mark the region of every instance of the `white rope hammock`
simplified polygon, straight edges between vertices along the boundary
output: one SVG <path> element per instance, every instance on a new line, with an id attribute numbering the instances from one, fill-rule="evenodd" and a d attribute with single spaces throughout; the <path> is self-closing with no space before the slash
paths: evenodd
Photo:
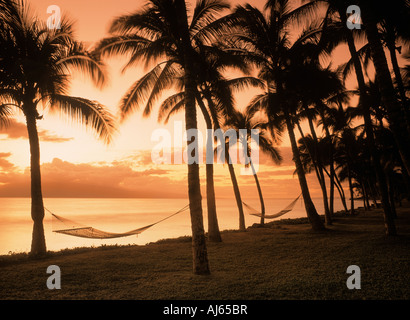
<path id="1" fill-rule="evenodd" d="M 161 220 L 149 225 L 123 233 L 117 233 L 102 231 L 89 226 L 82 225 L 78 223 L 68 219 L 64 218 L 53 213 L 49 209 L 45 208 L 52 216 L 53 222 L 53 232 L 68 235 L 79 237 L 95 239 L 108 239 L 124 237 L 135 235 L 139 234 L 153 226 L 174 216 L 180 213 L 189 209 L 189 204 L 173 214 Z M 54 225 L 59 225 L 64 228 L 54 228 Z"/>
<path id="2" fill-rule="evenodd" d="M 301 196 L 301 193 L 297 198 L 292 201 L 289 205 L 277 213 L 273 214 L 267 214 L 263 215 L 265 219 L 272 219 L 277 218 L 284 215 L 289 212 L 292 211 L 298 200 Z M 244 202 L 243 201 L 244 206 L 248 209 L 250 215 L 253 215 L 258 217 L 262 217 L 262 213 L 258 212 L 257 211 L 257 210 L 253 208 Z"/>

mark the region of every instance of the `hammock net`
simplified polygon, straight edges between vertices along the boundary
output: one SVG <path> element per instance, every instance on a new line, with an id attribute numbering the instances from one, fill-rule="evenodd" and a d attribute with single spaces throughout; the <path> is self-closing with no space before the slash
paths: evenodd
<path id="1" fill-rule="evenodd" d="M 301 195 L 301 193 L 297 198 L 292 201 L 289 205 L 280 211 L 274 214 L 265 214 L 264 217 L 266 219 L 272 219 L 277 218 L 284 215 L 289 212 L 292 211 L 297 202 Z M 262 217 L 262 214 L 255 209 L 250 206 L 244 202 L 243 201 L 244 206 L 248 209 L 250 215 L 259 216 L 257 217 Z"/>
<path id="2" fill-rule="evenodd" d="M 62 217 L 51 212 L 50 210 L 46 209 L 52 216 L 53 232 L 68 235 L 85 238 L 96 239 L 108 239 L 124 237 L 135 235 L 137 235 L 157 224 L 170 218 L 180 213 L 189 209 L 189 205 L 188 205 L 169 216 L 152 224 L 136 229 L 126 232 L 122 233 L 118 233 L 108 232 L 96 229 L 90 226 L 83 225 L 74 221 Z"/>

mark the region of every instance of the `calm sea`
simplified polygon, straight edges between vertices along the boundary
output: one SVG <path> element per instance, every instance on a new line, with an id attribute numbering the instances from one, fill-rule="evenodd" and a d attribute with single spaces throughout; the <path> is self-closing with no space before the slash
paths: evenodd
<path id="1" fill-rule="evenodd" d="M 149 225 L 169 216 L 188 204 L 188 200 L 180 199 L 84 199 L 62 198 L 50 198 L 44 200 L 45 207 L 55 214 L 88 226 L 105 231 L 121 233 Z M 122 238 L 100 240 L 80 238 L 53 232 L 53 220 L 51 214 L 47 212 L 44 223 L 47 249 L 53 251 L 69 248 L 119 244 L 120 245 L 133 244 L 142 245 L 162 239 L 172 238 L 191 234 L 189 211 L 185 211 L 148 229 L 139 235 Z M 0 255 L 30 251 L 32 228 L 32 222 L 30 214 L 30 198 L 0 198 Z M 217 211 L 220 230 L 238 229 L 239 223 L 238 212 L 235 201 L 231 199 L 217 199 Z M 265 199 L 266 213 L 271 214 L 278 212 L 288 205 L 293 199 Z M 278 219 L 306 217 L 303 202 L 299 200 L 292 211 Z M 245 219 L 247 227 L 259 222 L 259 218 L 248 214 L 245 208 Z M 321 199 L 313 199 L 319 213 L 323 213 L 323 204 Z M 246 202 L 254 208 L 259 209 L 259 199 L 251 199 Z M 207 229 L 206 200 L 204 203 L 204 220 L 205 232 Z M 342 206 L 338 198 L 335 202 L 335 210 L 341 210 Z"/>

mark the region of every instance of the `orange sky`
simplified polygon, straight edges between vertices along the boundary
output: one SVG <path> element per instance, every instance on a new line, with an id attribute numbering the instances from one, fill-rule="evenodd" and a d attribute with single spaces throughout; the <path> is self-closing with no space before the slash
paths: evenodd
<path id="1" fill-rule="evenodd" d="M 156 116 L 147 119 L 136 113 L 121 125 L 112 145 L 106 146 L 96 138 L 93 132 L 67 120 L 44 112 L 44 119 L 38 122 L 41 145 L 41 156 L 44 197 L 186 197 L 186 165 L 154 165 L 150 157 L 151 151 L 156 142 L 151 142 L 151 135 L 156 128 L 164 127 L 173 132 L 173 120 L 166 126 L 158 124 Z M 75 20 L 78 39 L 90 43 L 98 40 L 107 35 L 107 28 L 113 17 L 139 9 L 144 2 L 140 0 L 34 0 L 29 3 L 40 19 L 46 20 L 48 16 L 46 10 L 49 5 L 59 5 L 63 12 Z M 0 131 L 0 196 L 29 196 L 29 147 L 23 118 L 20 113 L 7 131 Z M 86 79 L 80 76 L 74 76 L 71 91 L 72 95 L 97 100 L 108 107 L 116 115 L 118 103 L 130 85 L 142 76 L 145 70 L 141 68 L 135 68 L 124 74 L 119 73 L 125 60 L 121 58 L 106 60 L 109 67 L 110 82 L 103 90 L 98 90 Z M 300 193 L 296 177 L 292 177 L 294 169 L 286 132 L 281 148 L 284 159 L 282 166 L 277 166 L 261 155 L 262 164 L 258 174 L 266 197 L 294 197 Z M 215 178 L 218 197 L 233 197 L 227 166 L 217 165 Z M 238 179 L 243 193 L 248 197 L 257 197 L 253 176 L 239 176 L 239 165 L 237 168 Z M 246 105 L 256 91 L 247 91 L 237 96 L 239 109 Z M 315 178 L 309 178 L 313 196 L 321 196 Z M 346 57 L 346 50 L 338 51 L 340 61 Z M 201 181 L 205 186 L 205 170 L 201 166 Z M 262 8 L 264 1 L 258 0 L 250 2 Z M 171 119 L 183 121 L 183 113 Z M 204 128 L 202 119 L 198 118 L 200 127 Z M 246 1 L 232 1 L 232 4 L 241 3 Z"/>

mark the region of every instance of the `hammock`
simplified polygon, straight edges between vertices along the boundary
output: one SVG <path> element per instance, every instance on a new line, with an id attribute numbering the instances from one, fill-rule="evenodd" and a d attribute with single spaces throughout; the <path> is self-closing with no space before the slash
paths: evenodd
<path id="1" fill-rule="evenodd" d="M 273 214 L 266 214 L 265 213 L 264 218 L 269 219 L 273 219 L 281 216 L 293 210 L 294 207 L 299 198 L 300 198 L 301 194 L 297 197 L 297 198 L 292 201 L 289 205 L 282 210 L 277 213 Z M 250 215 L 259 216 L 257 217 L 262 217 L 262 214 L 258 212 L 253 208 L 247 204 L 243 202 L 243 203 L 248 210 L 251 211 Z"/>
<path id="2" fill-rule="evenodd" d="M 136 229 L 123 233 L 115 233 L 103 231 L 94 228 L 89 226 L 85 226 L 73 221 L 54 214 L 50 210 L 46 209 L 52 216 L 54 221 L 64 225 L 66 227 L 63 229 L 56 229 L 55 231 L 53 227 L 53 232 L 74 236 L 79 237 L 94 239 L 108 239 L 124 237 L 135 235 L 137 235 L 155 225 L 176 215 L 177 214 L 187 210 L 189 208 L 189 204 L 183 208 L 179 210 L 175 213 L 159 221 L 141 228 Z"/>

